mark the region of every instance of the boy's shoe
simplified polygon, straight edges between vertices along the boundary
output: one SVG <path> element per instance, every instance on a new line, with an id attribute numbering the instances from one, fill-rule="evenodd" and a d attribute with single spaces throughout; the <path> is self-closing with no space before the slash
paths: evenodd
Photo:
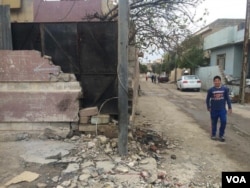
<path id="1" fill-rule="evenodd" d="M 212 141 L 213 140 L 216 140 L 217 139 L 216 136 L 211 136 Z"/>
<path id="2" fill-rule="evenodd" d="M 225 142 L 225 140 L 224 136 L 220 136 L 222 137 L 219 137 L 219 139 L 221 142 Z"/>

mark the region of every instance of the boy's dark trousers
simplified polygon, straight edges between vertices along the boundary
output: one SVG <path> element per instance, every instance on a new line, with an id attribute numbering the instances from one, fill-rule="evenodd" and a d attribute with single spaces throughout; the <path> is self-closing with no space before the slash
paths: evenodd
<path id="1" fill-rule="evenodd" d="M 212 125 L 212 129 L 211 132 L 212 130 L 211 136 L 216 136 L 217 128 L 217 123 L 219 118 L 220 118 L 220 122 L 219 137 L 223 137 L 224 136 L 227 120 L 227 113 L 226 109 L 222 109 L 224 110 L 211 110 L 210 114 L 211 116 Z"/>

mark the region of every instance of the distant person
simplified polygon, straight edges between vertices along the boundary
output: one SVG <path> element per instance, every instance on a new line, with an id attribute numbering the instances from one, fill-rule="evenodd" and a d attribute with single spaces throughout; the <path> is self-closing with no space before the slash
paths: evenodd
<path id="1" fill-rule="evenodd" d="M 153 82 L 156 83 L 157 79 L 157 73 L 156 75 L 155 73 Z"/>
<path id="2" fill-rule="evenodd" d="M 153 74 L 152 73 L 151 78 L 152 84 L 154 81 L 155 75 Z"/>
<path id="3" fill-rule="evenodd" d="M 228 113 L 230 114 L 232 113 L 232 109 L 228 88 L 225 87 L 221 85 L 221 77 L 216 75 L 213 79 L 214 86 L 210 88 L 207 92 L 206 103 L 208 112 L 209 111 L 210 111 L 211 123 L 212 123 L 211 132 L 211 138 L 212 140 L 216 140 L 217 124 L 219 117 L 220 119 L 219 138 L 220 141 L 224 142 L 225 140 L 224 135 L 227 122 L 227 115 L 226 104 L 227 102 L 228 109 Z"/>
<path id="4" fill-rule="evenodd" d="M 147 82 L 148 78 L 150 78 L 150 72 L 147 72 L 146 75 L 146 80 Z"/>

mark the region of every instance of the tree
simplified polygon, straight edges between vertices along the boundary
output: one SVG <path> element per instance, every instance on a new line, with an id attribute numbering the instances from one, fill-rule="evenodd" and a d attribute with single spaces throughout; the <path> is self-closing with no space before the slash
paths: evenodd
<path id="1" fill-rule="evenodd" d="M 148 71 L 148 69 L 146 65 L 140 63 L 139 65 L 140 73 L 147 73 Z"/>
<path id="2" fill-rule="evenodd" d="M 162 70 L 161 69 L 161 64 L 155 63 L 156 64 L 152 64 L 151 67 L 153 72 L 159 74 L 161 74 Z"/>
<path id="3" fill-rule="evenodd" d="M 176 64 L 175 57 L 175 53 L 171 52 L 168 52 L 164 54 L 163 57 L 163 64 L 165 69 L 164 69 L 167 74 L 171 74 L 169 73 L 175 68 Z"/>
<path id="4" fill-rule="evenodd" d="M 177 60 L 177 64 L 179 68 L 189 68 L 192 70 L 201 66 L 207 66 L 208 62 L 204 57 L 202 46 L 202 38 L 201 40 L 200 36 L 190 36 L 184 40 L 180 46 L 179 45 L 176 51 L 177 51 L 178 58 Z"/>
<path id="5" fill-rule="evenodd" d="M 150 49 L 151 53 L 159 49 L 162 49 L 166 51 L 173 50 L 175 46 L 185 39 L 185 37 L 191 33 L 188 28 L 190 24 L 198 20 L 194 20 L 195 12 L 190 10 L 195 10 L 195 7 L 199 5 L 203 0 L 129 0 L 130 10 L 130 24 L 133 28 L 130 29 L 129 44 L 137 46 L 140 49 Z M 91 15 L 86 15 L 85 19 L 90 20 L 94 19 L 98 19 L 102 21 L 113 21 L 117 19 L 118 13 L 118 5 L 109 8 L 111 9 L 105 14 L 96 13 Z"/>

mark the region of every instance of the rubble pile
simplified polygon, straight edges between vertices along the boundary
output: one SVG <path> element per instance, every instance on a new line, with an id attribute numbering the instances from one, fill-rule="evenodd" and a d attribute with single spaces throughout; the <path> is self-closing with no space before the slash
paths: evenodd
<path id="1" fill-rule="evenodd" d="M 63 170 L 60 177 L 53 177 L 51 183 L 56 183 L 58 188 L 65 187 L 142 187 L 165 187 L 171 185 L 171 182 L 168 180 L 166 172 L 157 168 L 157 161 L 154 155 L 150 155 L 148 152 L 143 150 L 140 143 L 131 139 L 128 144 L 128 155 L 123 157 L 119 156 L 117 150 L 118 142 L 117 138 L 110 139 L 104 136 L 100 135 L 94 138 L 89 135 L 82 135 L 80 136 L 76 136 L 64 141 L 67 142 L 75 142 L 77 146 L 73 154 L 63 157 L 56 163 L 68 163 L 67 168 Z M 71 178 L 67 180 L 69 174 Z M 158 159 L 160 158 L 158 154 Z"/>
<path id="2" fill-rule="evenodd" d="M 42 164 L 42 166 L 46 166 L 54 168 L 57 166 L 62 166 L 61 171 L 55 176 L 51 174 L 39 174 L 39 171 L 35 172 L 28 172 L 30 173 L 36 173 L 39 177 L 43 176 L 43 178 L 36 179 L 33 183 L 38 187 L 72 188 L 83 187 L 109 188 L 116 187 L 174 187 L 179 182 L 168 176 L 167 172 L 160 168 L 160 160 L 162 158 L 159 153 L 153 152 L 148 145 L 148 150 L 145 151 L 146 147 L 142 148 L 142 144 L 135 140 L 131 139 L 132 135 L 129 136 L 128 149 L 128 155 L 124 156 L 118 155 L 118 139 L 116 138 L 110 139 L 105 136 L 101 135 L 94 137 L 90 135 L 80 134 L 82 135 L 75 135 L 70 138 L 60 139 L 60 142 L 64 142 L 68 144 L 73 144 L 74 148 L 69 150 L 69 153 L 63 153 L 58 150 L 58 153 L 54 153 L 49 156 L 47 156 L 45 160 L 49 160 L 49 163 Z M 152 134 L 147 142 L 153 145 L 153 140 L 157 141 L 155 145 L 156 147 L 160 147 L 160 138 L 156 139 L 156 136 L 152 137 Z M 50 133 L 50 140 L 59 141 L 57 135 L 53 138 Z M 26 186 L 31 185 L 20 182 L 21 186 Z M 147 133 L 141 130 L 141 133 L 145 134 Z M 26 164 L 25 166 L 27 167 L 30 165 Z M 28 167 L 24 170 L 28 171 Z M 147 135 L 151 135 L 148 132 Z"/>
<path id="3" fill-rule="evenodd" d="M 176 164 L 179 158 L 175 153 L 176 149 L 182 149 L 179 139 L 172 140 L 168 138 L 166 142 L 158 133 L 148 129 L 135 129 L 129 132 L 128 137 L 128 153 L 125 157 L 118 154 L 118 138 L 109 138 L 103 135 L 94 136 L 90 134 L 75 134 L 69 137 L 52 130 L 48 129 L 35 138 L 27 133 L 18 134 L 16 141 L 25 143 L 25 152 L 18 156 L 22 158 L 20 167 L 16 173 L 4 179 L 1 186 L 8 187 L 34 187 L 43 188 L 47 187 L 56 188 L 76 188 L 80 187 L 93 188 L 136 188 L 140 187 L 147 188 L 170 187 L 173 188 L 178 187 L 182 188 L 187 187 L 199 187 L 203 188 L 208 187 L 214 188 L 220 186 L 212 182 L 215 177 L 210 176 L 202 178 L 195 178 L 189 181 L 184 181 L 172 173 L 167 170 L 167 165 Z M 201 174 L 205 164 L 197 164 Z"/>

